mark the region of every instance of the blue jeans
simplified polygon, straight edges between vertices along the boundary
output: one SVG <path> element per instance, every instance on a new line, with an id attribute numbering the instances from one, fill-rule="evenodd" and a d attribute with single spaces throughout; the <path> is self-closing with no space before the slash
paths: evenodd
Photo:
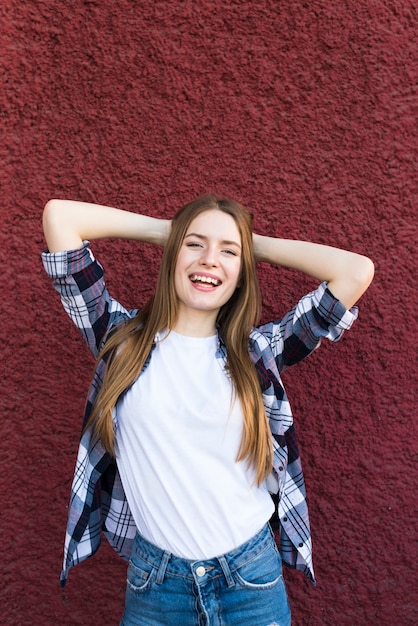
<path id="1" fill-rule="evenodd" d="M 128 570 L 125 611 L 120 626 L 289 626 L 291 622 L 290 611 L 282 571 L 282 563 L 270 528 L 267 524 L 260 532 L 245 544 L 225 555 L 207 561 L 191 561 L 177 557 L 156 547 L 137 534 Z"/>

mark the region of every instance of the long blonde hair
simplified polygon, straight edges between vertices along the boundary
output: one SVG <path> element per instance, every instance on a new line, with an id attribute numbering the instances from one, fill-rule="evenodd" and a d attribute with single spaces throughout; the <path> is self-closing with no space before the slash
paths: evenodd
<path id="1" fill-rule="evenodd" d="M 226 365 L 244 414 L 244 426 L 237 461 L 246 459 L 255 469 L 257 484 L 261 483 L 271 470 L 273 457 L 272 441 L 262 400 L 259 379 L 249 353 L 249 335 L 254 324 L 258 322 L 261 311 L 261 299 L 256 271 L 252 240 L 252 214 L 247 211 L 236 201 L 210 194 L 198 198 L 187 204 L 175 215 L 162 259 L 154 295 L 135 317 L 110 334 L 99 356 L 99 360 L 105 359 L 107 363 L 103 382 L 85 428 L 92 427 L 95 437 L 99 438 L 107 451 L 115 457 L 115 433 L 112 414 L 117 401 L 121 394 L 130 387 L 139 375 L 151 350 L 156 334 L 161 331 L 174 328 L 178 312 L 178 300 L 174 283 L 174 272 L 179 251 L 188 228 L 193 219 L 207 210 L 216 209 L 231 215 L 236 222 L 241 238 L 241 276 L 239 284 L 229 301 L 222 306 L 218 314 L 217 321 L 221 336 L 226 346 L 227 358 Z"/>

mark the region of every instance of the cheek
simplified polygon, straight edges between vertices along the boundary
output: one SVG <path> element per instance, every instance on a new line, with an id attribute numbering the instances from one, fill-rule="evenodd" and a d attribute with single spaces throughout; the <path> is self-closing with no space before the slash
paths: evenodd
<path id="1" fill-rule="evenodd" d="M 174 270 L 174 279 L 175 281 L 179 281 L 181 277 L 185 270 L 185 265 L 186 265 L 184 257 L 185 256 L 180 253 L 177 259 Z"/>
<path id="2" fill-rule="evenodd" d="M 177 297 L 180 289 L 181 291 L 181 283 L 182 285 L 181 275 L 176 271 L 174 274 L 174 286 Z"/>
<path id="3" fill-rule="evenodd" d="M 176 261 L 174 274 L 178 276 L 179 276 L 185 272 L 186 272 L 191 262 L 190 255 L 187 254 L 187 249 L 182 248 L 180 251 Z"/>

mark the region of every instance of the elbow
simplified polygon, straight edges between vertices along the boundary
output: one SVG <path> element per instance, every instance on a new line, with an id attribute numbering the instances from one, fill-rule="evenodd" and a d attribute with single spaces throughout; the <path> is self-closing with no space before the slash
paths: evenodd
<path id="1" fill-rule="evenodd" d="M 352 256 L 336 279 L 329 281 L 328 285 L 334 296 L 338 298 L 347 309 L 350 309 L 358 300 L 368 288 L 373 279 L 374 273 L 374 264 L 369 258 L 361 255 L 356 254 Z"/>
<path id="2" fill-rule="evenodd" d="M 51 199 L 46 204 L 43 211 L 42 220 L 43 229 L 48 249 L 51 253 L 67 249 L 72 246 L 66 244 L 71 244 L 74 242 L 69 237 L 71 230 L 66 209 L 62 200 Z"/>
<path id="3" fill-rule="evenodd" d="M 365 256 L 361 256 L 361 262 L 358 274 L 358 281 L 364 285 L 364 290 L 366 290 L 371 283 L 374 277 L 375 267 L 373 261 L 369 258 Z"/>
<path id="4" fill-rule="evenodd" d="M 44 228 L 59 228 L 63 226 L 71 226 L 72 222 L 72 215 L 74 212 L 72 208 L 71 203 L 65 200 L 57 199 L 50 199 L 44 206 L 42 219 Z"/>
<path id="5" fill-rule="evenodd" d="M 42 215 L 44 230 L 50 224 L 55 222 L 60 209 L 60 201 L 55 199 L 51 199 L 45 204 L 43 211 L 43 217 Z"/>
<path id="6" fill-rule="evenodd" d="M 53 198 L 55 199 L 52 199 L 48 200 L 44 207 L 44 214 L 57 213 L 55 212 L 61 211 L 65 202 L 65 201 L 57 199 Z"/>
<path id="7" fill-rule="evenodd" d="M 352 269 L 351 281 L 353 294 L 355 294 L 353 300 L 357 301 L 363 294 L 367 290 L 373 279 L 375 267 L 371 259 L 365 256 L 358 255 L 357 261 Z"/>

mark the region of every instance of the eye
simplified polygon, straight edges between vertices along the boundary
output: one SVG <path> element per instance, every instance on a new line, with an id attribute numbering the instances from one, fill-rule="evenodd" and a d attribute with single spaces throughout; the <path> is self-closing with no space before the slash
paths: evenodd
<path id="1" fill-rule="evenodd" d="M 202 247 L 202 244 L 198 242 L 187 242 L 186 245 L 186 247 Z"/>
<path id="2" fill-rule="evenodd" d="M 222 251 L 226 254 L 233 256 L 238 256 L 236 251 L 232 249 L 225 249 Z"/>

